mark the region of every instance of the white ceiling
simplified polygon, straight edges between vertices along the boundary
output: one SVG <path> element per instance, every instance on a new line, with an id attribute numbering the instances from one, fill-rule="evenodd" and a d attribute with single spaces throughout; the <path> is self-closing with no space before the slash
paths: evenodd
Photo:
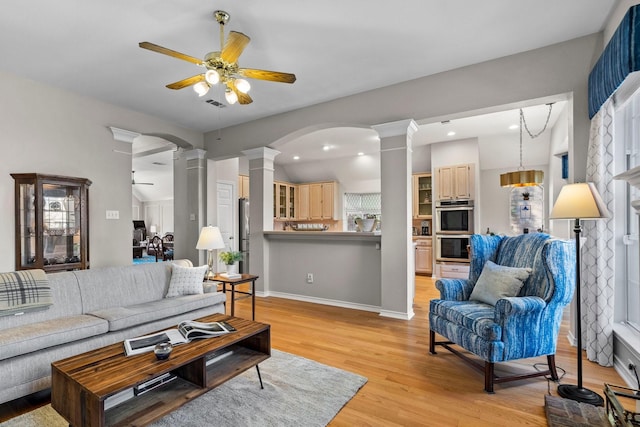
<path id="1" fill-rule="evenodd" d="M 298 0 L 216 0 L 135 0 L 88 1 L 84 0 L 26 0 L 4 5 L 0 20 L 0 69 L 109 103 L 162 118 L 187 128 L 206 132 L 345 96 L 572 39 L 602 30 L 617 0 L 447 0 L 405 0 L 393 3 L 377 0 L 328 0 L 302 3 Z M 239 60 L 240 66 L 295 73 L 298 79 L 293 85 L 251 80 L 253 104 L 216 108 L 203 101 L 213 98 L 221 101 L 221 92 L 212 91 L 201 99 L 191 89 L 169 90 L 164 85 L 199 73 L 201 69 L 191 63 L 139 48 L 138 42 L 147 41 L 199 58 L 219 47 L 219 31 L 212 15 L 217 8 L 230 12 L 231 18 L 226 30 L 241 31 L 252 38 Z"/>

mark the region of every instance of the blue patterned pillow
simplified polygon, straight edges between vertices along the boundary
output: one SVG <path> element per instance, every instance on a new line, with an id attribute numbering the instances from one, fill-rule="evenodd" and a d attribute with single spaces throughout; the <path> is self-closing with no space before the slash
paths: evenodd
<path id="1" fill-rule="evenodd" d="M 501 298 L 517 296 L 525 281 L 531 273 L 532 268 L 519 268 L 497 265 L 491 261 L 487 261 L 484 266 L 476 284 L 475 285 L 469 299 L 478 301 L 493 305 Z"/>

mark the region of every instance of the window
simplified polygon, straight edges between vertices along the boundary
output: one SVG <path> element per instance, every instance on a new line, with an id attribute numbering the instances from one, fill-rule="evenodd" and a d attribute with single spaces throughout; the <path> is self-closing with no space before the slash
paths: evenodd
<path id="1" fill-rule="evenodd" d="M 381 219 L 381 193 L 345 193 L 344 198 L 344 227 L 345 231 L 356 231 L 355 219 L 359 217 L 362 218 Z"/>
<path id="2" fill-rule="evenodd" d="M 615 293 L 621 297 L 616 305 L 616 320 L 624 322 L 640 333 L 640 269 L 639 265 L 640 257 L 639 233 L 640 217 L 636 211 L 631 205 L 632 201 L 640 200 L 640 191 L 630 185 L 624 184 L 624 195 L 614 214 L 617 229 L 623 230 L 621 242 L 616 245 L 616 252 L 622 255 L 623 274 L 617 280 L 617 286 L 621 288 Z M 640 92 L 636 92 L 629 101 L 616 110 L 615 120 L 616 132 L 614 143 L 616 151 L 616 173 L 620 173 L 629 169 L 640 166 Z"/>

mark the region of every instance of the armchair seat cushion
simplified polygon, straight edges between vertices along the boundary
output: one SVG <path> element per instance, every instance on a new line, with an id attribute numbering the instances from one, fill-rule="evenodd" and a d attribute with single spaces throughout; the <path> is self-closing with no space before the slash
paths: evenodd
<path id="1" fill-rule="evenodd" d="M 500 325 L 495 322 L 495 307 L 491 305 L 475 301 L 460 301 L 432 300 L 430 303 L 430 312 L 458 327 L 464 328 L 476 335 L 487 341 L 498 341 L 502 339 L 502 329 Z"/>

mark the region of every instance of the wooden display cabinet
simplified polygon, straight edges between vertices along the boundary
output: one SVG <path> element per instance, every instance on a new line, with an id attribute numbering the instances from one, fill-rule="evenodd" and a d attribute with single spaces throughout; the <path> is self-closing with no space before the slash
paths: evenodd
<path id="1" fill-rule="evenodd" d="M 89 231 L 88 208 L 88 189 L 91 184 L 89 179 L 31 173 L 15 173 L 11 175 L 15 181 L 15 270 L 42 269 L 48 272 L 89 268 Z"/>

